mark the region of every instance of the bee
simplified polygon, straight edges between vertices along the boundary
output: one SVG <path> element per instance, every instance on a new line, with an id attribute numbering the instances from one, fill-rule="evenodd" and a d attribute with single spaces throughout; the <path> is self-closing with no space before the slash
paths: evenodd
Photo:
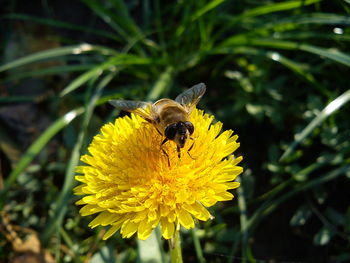
<path id="1" fill-rule="evenodd" d="M 161 146 L 168 141 L 172 141 L 176 143 L 177 147 L 178 156 L 180 159 L 180 149 L 184 147 L 189 138 L 193 140 L 191 136 L 194 131 L 194 125 L 189 121 L 189 117 L 193 109 L 198 103 L 206 91 L 206 87 L 204 83 L 200 83 L 183 92 L 175 98 L 175 100 L 164 98 L 159 100 L 152 104 L 147 102 L 140 101 L 120 100 L 110 100 L 109 103 L 119 109 L 137 114 L 148 122 L 154 125 L 159 134 L 165 137 L 161 144 Z M 168 158 L 168 163 L 170 167 L 168 154 L 161 148 Z M 193 143 L 188 152 L 193 148 Z"/>

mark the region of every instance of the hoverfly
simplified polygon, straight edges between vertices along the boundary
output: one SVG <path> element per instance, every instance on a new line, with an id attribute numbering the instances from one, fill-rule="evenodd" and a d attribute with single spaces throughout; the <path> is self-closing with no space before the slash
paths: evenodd
<path id="1" fill-rule="evenodd" d="M 159 100 L 152 104 L 147 102 L 126 100 L 109 100 L 110 104 L 121 110 L 122 110 L 134 113 L 138 115 L 153 125 L 160 134 L 165 137 L 161 144 L 161 146 L 168 141 L 174 141 L 177 146 L 178 157 L 180 158 L 180 149 L 183 148 L 188 139 L 194 139 L 190 137 L 194 131 L 194 125 L 189 120 L 189 116 L 194 108 L 198 103 L 206 91 L 206 87 L 204 83 L 200 83 L 183 92 L 175 98 L 175 100 L 165 98 Z M 168 154 L 162 149 L 162 151 L 168 156 L 168 163 L 170 167 Z M 193 145 L 187 150 L 190 151 Z"/>

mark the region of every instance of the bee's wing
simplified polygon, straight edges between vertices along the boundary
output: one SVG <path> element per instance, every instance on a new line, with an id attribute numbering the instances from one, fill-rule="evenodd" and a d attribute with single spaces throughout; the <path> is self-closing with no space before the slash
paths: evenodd
<path id="1" fill-rule="evenodd" d="M 150 109 L 152 105 L 151 103 L 144 102 L 140 101 L 122 100 L 109 100 L 109 103 L 118 109 L 134 113 L 138 115 L 144 119 L 149 122 L 152 122 L 153 118 L 150 114 Z"/>
<path id="2" fill-rule="evenodd" d="M 204 94 L 206 90 L 206 87 L 204 83 L 201 83 L 194 86 L 177 96 L 175 100 L 177 102 L 183 106 L 189 111 L 187 112 L 191 112 L 192 110 L 198 103 Z"/>

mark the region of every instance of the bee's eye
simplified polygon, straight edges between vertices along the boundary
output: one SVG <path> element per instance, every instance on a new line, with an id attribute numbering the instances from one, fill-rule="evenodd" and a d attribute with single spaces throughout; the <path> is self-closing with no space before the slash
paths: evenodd
<path id="1" fill-rule="evenodd" d="M 194 130 L 194 127 L 192 123 L 188 121 L 184 122 L 184 123 L 190 134 L 190 135 L 193 134 Z"/>
<path id="2" fill-rule="evenodd" d="M 177 131 L 177 127 L 175 122 L 174 124 L 171 124 L 167 126 L 164 133 L 167 139 L 172 140 L 174 139 Z"/>

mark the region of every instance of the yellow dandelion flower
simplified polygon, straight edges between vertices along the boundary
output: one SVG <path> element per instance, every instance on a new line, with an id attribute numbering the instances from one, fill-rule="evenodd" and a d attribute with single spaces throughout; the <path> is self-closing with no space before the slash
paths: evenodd
<path id="1" fill-rule="evenodd" d="M 237 165 L 243 157 L 234 158 L 232 154 L 239 146 L 236 135 L 230 130 L 225 131 L 220 134 L 222 127 L 222 122 L 212 123 L 214 117 L 204 113 L 200 110 L 194 109 L 190 116 L 190 120 L 196 128 L 192 136 L 195 140 L 189 155 L 187 151 L 192 145 L 190 140 L 181 151 L 181 155 L 179 159 L 175 142 L 169 142 L 161 146 L 163 138 L 152 125 L 134 114 L 116 119 L 114 124 L 110 123 L 102 126 L 100 134 L 96 135 L 88 149 L 90 155 L 84 155 L 80 158 L 86 165 L 77 167 L 75 171 L 79 174 L 75 178 L 83 184 L 75 188 L 75 195 L 86 195 L 76 203 L 83 206 L 80 211 L 82 216 L 99 213 L 88 225 L 93 228 L 97 226 L 111 226 L 102 239 L 106 239 L 119 230 L 123 238 L 128 238 L 136 233 L 139 239 L 144 240 L 148 238 L 154 228 L 160 224 L 163 237 L 170 240 L 179 225 L 189 229 L 194 227 L 196 219 L 206 221 L 212 217 L 207 208 L 213 206 L 216 202 L 230 200 L 234 197 L 229 190 L 239 187 L 239 182 L 232 182 L 244 170 Z M 160 148 L 162 147 L 168 156 Z"/>

